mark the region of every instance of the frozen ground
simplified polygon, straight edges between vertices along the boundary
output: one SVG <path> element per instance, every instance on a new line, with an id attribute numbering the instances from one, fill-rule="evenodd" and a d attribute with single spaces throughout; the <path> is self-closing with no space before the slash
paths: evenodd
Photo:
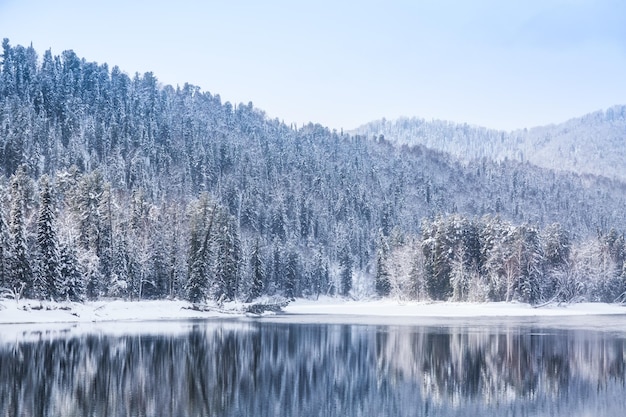
<path id="1" fill-rule="evenodd" d="M 317 300 L 309 300 L 299 299 L 289 304 L 283 311 L 289 316 L 341 316 L 372 316 L 381 318 L 418 317 L 442 318 L 465 317 L 515 317 L 562 316 L 624 315 L 626 319 L 626 307 L 621 305 L 596 303 L 582 303 L 563 305 L 554 304 L 537 308 L 521 303 L 497 303 L 401 302 L 389 299 L 382 300 L 352 301 L 336 298 L 324 297 Z M 21 300 L 19 304 L 12 300 L 0 300 L 0 323 L 35 323 L 149 321 L 209 318 L 214 317 L 229 317 L 233 315 L 215 311 L 197 311 L 189 309 L 190 303 L 178 300 L 139 301 L 106 300 L 94 302 L 59 304 L 27 300 Z M 237 308 L 235 304 L 224 308 Z"/>
<path id="2" fill-rule="evenodd" d="M 1 300 L 0 305 L 0 323 L 48 323 L 81 322 L 126 321 L 144 321 L 185 319 L 218 317 L 226 315 L 218 312 L 202 312 L 189 309 L 191 304 L 185 301 L 160 300 L 156 301 L 134 301 L 108 300 L 80 303 L 55 303 L 26 300 L 21 300 L 19 304 L 12 300 Z"/>
<path id="3" fill-rule="evenodd" d="M 396 317 L 519 317 L 552 316 L 614 315 L 626 315 L 626 306 L 614 304 L 594 303 L 558 304 L 552 304 L 537 308 L 531 306 L 527 304 L 514 302 L 509 303 L 503 302 L 478 303 L 460 302 L 402 302 L 390 299 L 366 301 L 348 301 L 335 298 L 321 298 L 317 301 L 307 300 L 299 300 L 290 304 L 285 308 L 285 312 L 290 314 L 327 315 L 346 315 Z"/>

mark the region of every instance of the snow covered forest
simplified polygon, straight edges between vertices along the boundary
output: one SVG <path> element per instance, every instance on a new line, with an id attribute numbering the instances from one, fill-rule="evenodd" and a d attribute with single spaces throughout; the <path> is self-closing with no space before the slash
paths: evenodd
<path id="1" fill-rule="evenodd" d="M 436 120 L 428 121 L 417 118 L 402 118 L 391 121 L 383 119 L 370 122 L 356 129 L 353 133 L 368 136 L 381 136 L 395 144 L 421 145 L 451 154 L 466 161 L 470 161 L 483 157 L 494 160 L 510 159 L 524 161 L 550 169 L 565 170 L 582 174 L 592 174 L 626 181 L 626 166 L 623 162 L 626 158 L 626 148 L 623 144 L 624 133 L 626 129 L 626 106 L 618 105 L 558 124 L 508 132 Z"/>
<path id="2" fill-rule="evenodd" d="M 626 185 L 618 180 L 547 169 L 486 153 L 469 161 L 424 146 L 392 143 L 379 135 L 356 135 L 333 131 L 319 125 L 291 126 L 270 118 L 250 103 L 234 105 L 192 85 L 162 86 L 153 73 L 127 75 L 121 68 L 85 61 L 69 50 L 56 57 L 48 50 L 40 58 L 32 47 L 14 46 L 3 40 L 0 73 L 0 284 L 4 296 L 76 301 L 116 296 L 127 300 L 181 297 L 196 303 L 208 300 L 252 300 L 262 295 L 280 294 L 288 298 L 332 294 L 360 298 L 376 295 L 425 300 L 517 300 L 538 304 L 554 300 L 620 301 L 624 297 L 626 282 L 624 234 Z"/>

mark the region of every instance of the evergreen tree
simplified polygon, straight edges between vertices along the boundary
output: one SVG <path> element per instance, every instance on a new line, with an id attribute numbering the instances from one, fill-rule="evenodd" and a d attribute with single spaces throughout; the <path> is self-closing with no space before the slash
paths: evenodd
<path id="1" fill-rule="evenodd" d="M 60 266 L 59 270 L 60 274 L 63 278 L 61 286 L 57 287 L 58 295 L 59 299 L 68 300 L 76 302 L 80 302 L 84 300 L 85 294 L 85 286 L 75 250 L 71 245 L 60 245 Z"/>
<path id="2" fill-rule="evenodd" d="M 385 238 L 381 235 L 379 239 L 379 242 L 376 253 L 376 267 L 375 286 L 376 292 L 379 296 L 384 297 L 389 295 L 391 288 L 387 263 L 388 261 L 388 251 L 389 249 Z"/>
<path id="3" fill-rule="evenodd" d="M 257 237 L 250 258 L 250 267 L 251 269 L 252 281 L 247 301 L 250 302 L 255 299 L 261 296 L 263 292 L 264 288 L 264 273 L 265 275 L 264 268 L 260 251 L 259 240 Z"/>
<path id="4" fill-rule="evenodd" d="M 450 274 L 450 258 L 453 254 L 453 241 L 454 235 L 451 235 L 447 229 L 446 222 L 443 218 L 438 217 L 433 221 L 424 220 L 422 226 L 422 250 L 424 255 L 426 287 L 430 298 L 436 300 L 445 300 L 451 295 Z"/>
<path id="5" fill-rule="evenodd" d="M 10 243 L 9 229 L 6 220 L 3 206 L 0 200 L 0 288 L 8 288 L 12 285 L 9 281 L 9 276 L 11 272 L 11 260 Z"/>
<path id="6" fill-rule="evenodd" d="M 322 250 L 318 249 L 315 253 L 311 275 L 311 283 L 312 293 L 317 297 L 322 294 L 328 294 L 330 291 L 330 281 L 327 261 L 324 256 Z"/>
<path id="7" fill-rule="evenodd" d="M 126 243 L 126 238 L 125 234 L 122 234 L 116 239 L 115 244 L 109 284 L 107 290 L 109 296 L 116 297 L 126 297 L 130 296 L 129 287 L 131 281 L 129 267 L 129 255 Z"/>
<path id="8" fill-rule="evenodd" d="M 519 268 L 519 272 L 517 292 L 518 296 L 521 300 L 532 304 L 536 303 L 542 299 L 542 293 L 541 278 L 543 275 L 543 255 L 540 243 L 538 230 L 533 227 L 522 225 L 517 228 L 517 253 Z"/>
<path id="9" fill-rule="evenodd" d="M 290 299 L 295 299 L 296 295 L 298 295 L 296 287 L 299 273 L 298 260 L 298 255 L 294 250 L 290 250 L 287 256 L 287 261 L 285 265 L 284 294 L 284 296 Z"/>
<path id="10" fill-rule="evenodd" d="M 344 296 L 348 296 L 352 288 L 353 262 L 349 247 L 347 245 L 342 248 L 339 256 L 340 272 L 340 295 Z"/>
<path id="11" fill-rule="evenodd" d="M 216 300 L 222 299 L 231 300 L 235 300 L 239 281 L 239 266 L 241 255 L 241 247 L 238 233 L 235 226 L 233 217 L 221 211 L 216 218 L 216 225 L 219 232 L 216 238 L 216 242 L 215 257 L 212 274 L 214 278 L 213 289 L 214 296 Z"/>
<path id="12" fill-rule="evenodd" d="M 85 295 L 90 300 L 96 300 L 105 294 L 104 278 L 101 274 L 100 267 L 100 260 L 93 250 L 81 250 L 78 256 L 79 264 L 80 265 L 79 270 L 83 273 L 85 285 Z"/>
<path id="13" fill-rule="evenodd" d="M 63 293 L 63 289 L 66 285 L 64 281 L 66 277 L 61 276 L 60 269 L 60 262 L 59 249 L 56 231 L 56 219 L 53 206 L 52 196 L 50 183 L 48 178 L 45 174 L 40 180 L 41 190 L 37 240 L 39 249 L 40 278 L 43 282 L 42 291 L 39 295 L 42 298 L 58 299 L 62 297 Z"/>
<path id="14" fill-rule="evenodd" d="M 186 299 L 193 303 L 198 303 L 206 300 L 209 295 L 209 287 L 208 276 L 210 268 L 210 261 L 212 253 L 213 231 L 213 226 L 217 208 L 215 204 L 211 210 L 209 203 L 208 195 L 204 194 L 196 204 L 192 216 L 190 235 L 188 266 L 188 277 L 185 289 Z M 205 226 L 205 222 L 208 217 L 208 225 Z"/>
<path id="15" fill-rule="evenodd" d="M 11 197 L 10 236 L 11 267 L 8 281 L 11 288 L 19 288 L 24 285 L 24 295 L 27 297 L 36 297 L 40 286 L 35 281 L 32 271 L 31 263 L 26 241 L 24 218 L 25 201 L 19 173 L 18 173 L 11 179 Z"/>

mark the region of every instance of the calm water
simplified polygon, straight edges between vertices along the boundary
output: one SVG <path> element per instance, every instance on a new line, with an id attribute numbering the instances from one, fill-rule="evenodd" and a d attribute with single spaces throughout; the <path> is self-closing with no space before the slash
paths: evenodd
<path id="1" fill-rule="evenodd" d="M 501 322 L 474 320 L 414 326 L 405 324 L 387 325 L 324 323 L 290 323 L 278 317 L 272 321 L 236 320 L 155 324 L 109 325 L 103 329 L 86 325 L 62 328 L 0 326 L 0 416 L 415 416 L 623 416 L 626 408 L 626 332 L 621 318 L 595 318 L 587 324 L 521 321 Z"/>

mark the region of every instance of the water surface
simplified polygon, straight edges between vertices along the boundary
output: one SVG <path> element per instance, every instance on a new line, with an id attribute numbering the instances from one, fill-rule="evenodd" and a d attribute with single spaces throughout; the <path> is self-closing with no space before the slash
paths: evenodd
<path id="1" fill-rule="evenodd" d="M 626 402 L 625 367 L 626 329 L 621 316 L 581 320 L 501 319 L 431 320 L 418 326 L 401 320 L 392 324 L 329 322 L 312 317 L 295 321 L 280 316 L 269 320 L 215 320 L 211 321 L 58 326 L 0 326 L 0 416 L 475 416 L 623 416 Z"/>

